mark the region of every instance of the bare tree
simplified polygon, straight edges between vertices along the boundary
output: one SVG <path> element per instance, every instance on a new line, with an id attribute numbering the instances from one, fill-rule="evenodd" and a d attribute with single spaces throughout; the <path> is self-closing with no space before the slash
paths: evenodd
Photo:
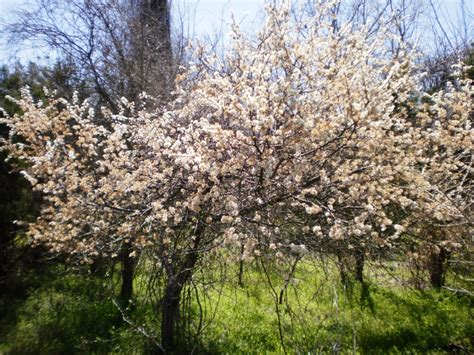
<path id="1" fill-rule="evenodd" d="M 472 24 L 474 19 L 473 7 L 469 8 L 464 0 L 459 1 L 456 8 L 452 8 L 449 12 L 442 2 L 435 0 L 429 0 L 430 12 L 427 20 L 430 24 L 431 32 L 432 50 L 429 52 L 424 60 L 423 66 L 427 74 L 423 83 L 426 89 L 430 91 L 437 91 L 444 88 L 447 83 L 453 81 L 453 65 L 463 62 L 469 62 L 472 58 L 474 39 L 474 32 Z"/>
<path id="2" fill-rule="evenodd" d="M 32 8 L 19 10 L 15 20 L 2 29 L 9 35 L 11 45 L 26 41 L 41 44 L 49 50 L 54 50 L 59 58 L 68 57 L 74 61 L 84 77 L 90 84 L 92 91 L 98 95 L 101 105 L 105 105 L 113 111 L 117 111 L 117 102 L 122 96 L 132 101 L 137 100 L 141 92 L 146 92 L 162 100 L 166 100 L 172 87 L 175 68 L 171 36 L 170 6 L 167 0 L 70 0 L 66 1 L 54 0 L 36 0 Z"/>

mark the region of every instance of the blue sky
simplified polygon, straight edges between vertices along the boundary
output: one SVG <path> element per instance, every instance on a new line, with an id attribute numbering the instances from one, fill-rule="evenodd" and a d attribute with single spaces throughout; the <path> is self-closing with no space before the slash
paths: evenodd
<path id="1" fill-rule="evenodd" d="M 228 24 L 232 12 L 238 21 L 242 21 L 243 26 L 248 29 L 252 29 L 252 24 L 257 23 L 262 7 L 264 0 L 172 0 L 174 9 L 185 14 L 190 15 L 190 18 L 194 18 L 194 29 L 196 34 L 200 36 L 211 35 L 223 25 Z M 28 0 L 0 0 L 0 17 L 8 17 L 12 12 L 23 4 L 28 3 Z M 454 10 L 461 0 L 437 0 L 442 4 L 446 13 Z M 474 8 L 474 0 L 465 0 L 471 16 L 473 16 Z"/>
<path id="2" fill-rule="evenodd" d="M 231 11 L 235 13 L 236 17 L 242 18 L 246 15 L 255 15 L 261 7 L 264 1 L 262 0 L 172 0 L 173 6 L 178 7 L 182 9 L 186 7 L 192 10 L 196 9 L 196 20 L 200 20 L 203 21 L 199 24 L 200 30 L 207 30 L 215 23 L 220 22 L 221 18 L 228 18 Z M 12 12 L 23 4 L 28 3 L 28 0 L 0 0 L 0 16 L 3 17 Z"/>
<path id="3" fill-rule="evenodd" d="M 264 0 L 172 0 L 174 14 L 179 13 L 185 18 L 189 19 L 186 30 L 188 34 L 203 38 L 210 37 L 211 39 L 216 37 L 217 33 L 222 30 L 225 36 L 226 29 L 231 21 L 231 14 L 233 14 L 235 19 L 240 23 L 242 28 L 249 32 L 253 32 L 261 22 L 262 15 L 262 11 Z M 0 0 L 0 18 L 6 18 L 10 17 L 12 13 L 22 5 L 28 2 L 28 0 Z M 460 16 L 456 11 L 461 0 L 437 0 L 442 6 L 442 11 L 440 12 L 443 17 L 450 16 L 452 21 Z M 474 0 L 464 0 L 467 6 L 468 12 L 467 16 L 469 17 L 474 32 Z M 0 47 L 0 62 L 5 62 L 5 53 Z M 28 51 L 18 55 L 21 58 L 26 56 L 31 57 L 32 51 Z"/>
<path id="4" fill-rule="evenodd" d="M 202 38 L 215 38 L 221 29 L 225 34 L 225 30 L 230 25 L 232 13 L 235 19 L 239 22 L 244 30 L 251 31 L 258 26 L 258 19 L 261 18 L 264 0 L 172 0 L 173 13 L 179 13 L 189 20 L 186 31 L 191 35 Z M 7 19 L 12 16 L 15 10 L 28 3 L 28 0 L 0 0 L 0 18 Z M 27 50 L 16 55 L 22 59 L 25 57 L 31 57 L 31 51 Z M 0 47 L 0 63 L 12 58 L 7 58 Z"/>
<path id="5" fill-rule="evenodd" d="M 183 0 L 174 0 L 173 4 L 178 11 L 186 7 L 190 16 L 193 20 L 196 34 L 200 36 L 211 35 L 223 25 L 224 27 L 230 23 L 232 13 L 238 22 L 242 22 L 242 24 L 245 28 L 250 29 L 257 23 L 263 7 L 264 0 L 193 0 L 189 1 Z"/>

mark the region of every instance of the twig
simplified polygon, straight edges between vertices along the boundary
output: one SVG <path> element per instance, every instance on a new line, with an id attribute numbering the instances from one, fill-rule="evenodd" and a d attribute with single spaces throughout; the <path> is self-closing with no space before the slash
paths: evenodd
<path id="1" fill-rule="evenodd" d="M 148 333 L 144 327 L 135 325 L 131 319 L 127 316 L 122 308 L 119 304 L 116 299 L 113 298 L 112 301 L 122 315 L 122 319 L 133 328 L 136 332 L 141 334 L 151 341 L 159 348 L 162 353 L 166 353 L 163 347 L 156 340 L 155 336 L 152 335 Z"/>

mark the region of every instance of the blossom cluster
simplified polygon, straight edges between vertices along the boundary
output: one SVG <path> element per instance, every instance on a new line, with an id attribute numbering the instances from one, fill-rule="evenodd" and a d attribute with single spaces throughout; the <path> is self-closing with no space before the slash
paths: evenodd
<path id="1" fill-rule="evenodd" d="M 407 49 L 394 55 L 386 46 L 387 34 L 382 30 L 370 36 L 365 28 L 356 30 L 349 24 L 333 30 L 331 16 L 303 19 L 295 23 L 287 6 L 269 7 L 266 23 L 256 39 L 249 39 L 234 27 L 232 48 L 222 60 L 214 55 L 200 57 L 180 75 L 172 104 L 158 112 L 138 110 L 124 99 L 121 114 L 94 113 L 87 101 L 52 99 L 43 104 L 35 102 L 27 91 L 16 101 L 24 113 L 5 119 L 10 129 L 10 139 L 2 143 L 10 155 L 23 161 L 24 175 L 45 198 L 41 215 L 28 231 L 35 241 L 47 243 L 53 250 L 90 258 L 101 255 L 115 255 L 124 241 L 139 249 L 153 246 L 167 257 L 181 244 L 189 247 L 195 227 L 202 224 L 213 238 L 208 247 L 243 246 L 246 256 L 260 255 L 263 249 L 280 256 L 284 253 L 304 254 L 323 245 L 394 247 L 402 233 L 417 233 L 423 224 L 470 226 L 472 179 L 471 171 L 474 136 L 472 129 L 472 83 L 460 77 L 457 86 L 448 86 L 445 91 L 430 95 L 422 91 L 420 75 L 416 70 L 416 52 Z M 330 11 L 321 4 L 321 12 Z"/>

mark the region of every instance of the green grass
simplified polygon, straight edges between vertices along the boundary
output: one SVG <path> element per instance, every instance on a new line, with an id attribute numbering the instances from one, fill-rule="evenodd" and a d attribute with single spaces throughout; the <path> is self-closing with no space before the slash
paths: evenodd
<path id="1" fill-rule="evenodd" d="M 236 278 L 238 265 L 228 263 L 218 269 L 215 262 L 202 265 L 202 271 L 195 274 L 194 280 L 196 287 L 189 285 L 183 295 L 183 302 L 189 302 L 187 310 L 191 318 L 190 337 L 181 338 L 195 346 L 195 353 L 221 354 L 310 353 L 340 352 L 345 353 L 474 353 L 474 335 L 473 298 L 457 296 L 447 291 L 431 290 L 418 291 L 398 284 L 385 276 L 383 284 L 376 284 L 374 278 L 362 286 L 354 282 L 342 288 L 334 265 L 307 261 L 299 264 L 294 277 L 289 281 L 280 305 L 279 297 L 290 267 L 282 265 L 267 265 L 267 270 L 272 270 L 267 279 L 260 264 L 245 264 L 244 287 L 239 287 Z M 146 352 L 148 342 L 136 329 L 121 321 L 117 309 L 110 300 L 103 281 L 91 276 L 70 273 L 55 278 L 36 289 L 16 308 L 15 316 L 3 325 L 0 337 L 0 353 L 23 354 L 120 353 L 138 354 Z M 137 295 L 135 299 L 136 307 L 129 317 L 135 325 L 141 326 L 152 334 L 158 334 L 159 319 L 156 306 L 145 290 L 146 270 L 142 270 L 136 282 Z M 197 338 L 192 337 L 200 326 L 201 332 Z M 199 310 L 203 311 L 201 323 Z"/>
<path id="2" fill-rule="evenodd" d="M 66 274 L 55 277 L 46 284 L 34 290 L 30 290 L 29 297 L 18 305 L 14 313 L 12 323 L 3 325 L 4 334 L 0 334 L 0 352 L 12 354 L 60 354 L 99 351 L 103 348 L 100 338 L 108 338 L 119 318 L 111 301 L 105 296 L 99 280 L 93 278 L 87 275 Z"/>
<path id="3" fill-rule="evenodd" d="M 335 351 L 369 353 L 373 354 L 408 352 L 432 353 L 457 351 L 469 353 L 473 351 L 474 324 L 471 299 L 455 296 L 447 291 L 426 290 L 422 292 L 401 287 L 383 287 L 368 283 L 363 286 L 356 284 L 344 289 L 340 285 L 332 269 L 328 278 L 316 265 L 306 264 L 298 268 L 295 277 L 296 283 L 289 286 L 282 304 L 278 304 L 285 350 L 291 353 L 314 353 Z M 260 273 L 255 270 L 247 270 L 246 285 L 243 289 L 229 282 L 223 289 L 209 292 L 209 304 L 221 299 L 216 317 L 206 330 L 202 340 L 202 347 L 214 353 L 283 353 L 279 330 L 275 296 Z M 270 278 L 279 297 L 279 291 L 284 284 L 284 271 L 278 275 L 274 273 Z"/>

